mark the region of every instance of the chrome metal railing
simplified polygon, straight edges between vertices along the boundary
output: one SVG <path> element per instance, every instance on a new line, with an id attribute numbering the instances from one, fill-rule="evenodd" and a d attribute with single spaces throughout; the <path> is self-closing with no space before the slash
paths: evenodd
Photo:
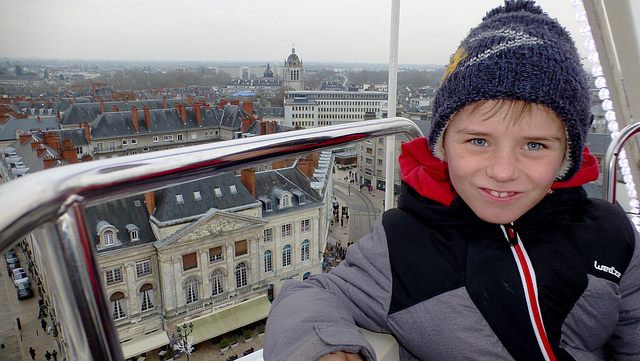
<path id="1" fill-rule="evenodd" d="M 0 185 L 3 202 L 3 211 L 0 220 L 0 249 L 7 249 L 28 233 L 35 231 L 45 270 L 51 283 L 58 319 L 68 343 L 71 360 L 122 360 L 123 356 L 115 325 L 111 317 L 103 290 L 94 253 L 95 247 L 91 242 L 84 225 L 83 208 L 92 205 L 208 177 L 224 172 L 248 167 L 275 160 L 321 150 L 331 149 L 367 139 L 402 134 L 410 139 L 423 135 L 415 123 L 403 118 L 391 118 L 253 137 L 70 165 L 41 171 Z"/>

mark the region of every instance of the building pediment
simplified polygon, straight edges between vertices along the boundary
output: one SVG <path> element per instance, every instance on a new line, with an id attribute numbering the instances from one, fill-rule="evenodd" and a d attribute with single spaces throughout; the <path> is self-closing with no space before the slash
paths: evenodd
<path id="1" fill-rule="evenodd" d="M 212 209 L 204 215 L 197 221 L 186 226 L 166 239 L 156 242 L 156 246 L 159 248 L 167 246 L 171 244 L 175 245 L 179 243 L 190 242 L 205 239 L 209 239 L 256 228 L 262 228 L 268 221 L 259 218 L 218 210 Z"/>

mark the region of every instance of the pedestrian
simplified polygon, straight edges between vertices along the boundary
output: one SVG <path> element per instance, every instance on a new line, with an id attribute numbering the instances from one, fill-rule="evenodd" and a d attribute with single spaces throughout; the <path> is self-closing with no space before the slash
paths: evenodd
<path id="1" fill-rule="evenodd" d="M 29 353 L 31 357 L 32 360 L 35 360 L 36 352 L 31 346 L 29 349 Z"/>
<path id="2" fill-rule="evenodd" d="M 41 319 L 41 325 L 42 329 L 46 332 L 47 323 L 45 319 Z"/>
<path id="3" fill-rule="evenodd" d="M 399 343 L 399 360 L 640 360 L 640 237 L 621 206 L 588 197 L 583 185 L 599 178 L 598 162 L 585 145 L 592 119 L 590 82 L 570 34 L 531 0 L 505 0 L 505 4 L 488 12 L 479 25 L 471 30 L 457 49 L 433 98 L 430 135 L 403 144 L 399 159 L 402 183 L 399 207 L 386 211 L 374 224 L 371 233 L 349 246 L 346 261 L 330 271 L 302 281 L 286 280 L 271 306 L 264 341 L 264 360 L 375 360 L 375 352 L 358 327 L 393 335 Z M 304 304 L 305 312 L 290 312 Z"/>
<path id="4" fill-rule="evenodd" d="M 52 356 L 51 352 L 50 352 L 47 350 L 45 354 L 45 359 L 47 360 L 51 360 Z"/>
<path id="5" fill-rule="evenodd" d="M 52 352 L 52 356 L 54 361 L 57 361 L 57 356 L 58 352 L 54 349 Z"/>

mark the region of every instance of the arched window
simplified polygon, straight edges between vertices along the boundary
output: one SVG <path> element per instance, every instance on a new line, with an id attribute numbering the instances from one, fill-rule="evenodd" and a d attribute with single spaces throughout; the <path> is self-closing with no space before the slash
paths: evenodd
<path id="1" fill-rule="evenodd" d="M 117 292 L 112 294 L 110 298 L 112 314 L 113 320 L 118 320 L 126 317 L 125 301 L 125 296 L 123 292 Z"/>
<path id="2" fill-rule="evenodd" d="M 106 246 L 113 245 L 114 243 L 114 235 L 113 231 L 109 230 L 106 230 L 103 235 L 104 245 Z"/>
<path id="3" fill-rule="evenodd" d="M 291 264 L 291 247 L 290 245 L 286 245 L 283 249 L 282 256 L 282 266 L 285 267 L 292 265 Z"/>
<path id="4" fill-rule="evenodd" d="M 269 250 L 268 250 L 264 252 L 264 270 L 265 272 L 269 272 L 273 271 L 272 260 L 272 252 Z"/>
<path id="5" fill-rule="evenodd" d="M 238 264 L 235 271 L 236 279 L 236 287 L 239 288 L 246 286 L 247 286 L 247 266 L 243 263 L 239 263 L 241 264 Z"/>
<path id="6" fill-rule="evenodd" d="M 302 242 L 301 253 L 301 261 L 304 261 L 309 260 L 310 256 L 310 250 L 309 252 L 310 247 L 310 243 L 309 240 L 305 240 Z"/>
<path id="7" fill-rule="evenodd" d="M 153 287 L 150 283 L 146 283 L 140 288 L 141 306 L 141 311 L 146 311 L 154 308 L 154 292 Z"/>
<path id="8" fill-rule="evenodd" d="M 224 275 L 222 271 L 218 270 L 213 273 L 212 278 L 212 296 L 221 295 L 224 291 Z"/>
<path id="9" fill-rule="evenodd" d="M 199 299 L 198 283 L 197 279 L 193 278 L 191 279 L 190 279 L 186 285 L 185 290 L 186 300 L 186 304 L 190 304 L 198 301 Z"/>

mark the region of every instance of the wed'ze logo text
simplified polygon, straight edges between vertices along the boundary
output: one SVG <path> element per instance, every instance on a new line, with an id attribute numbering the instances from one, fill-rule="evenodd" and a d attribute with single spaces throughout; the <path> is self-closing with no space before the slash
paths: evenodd
<path id="1" fill-rule="evenodd" d="M 599 265 L 597 261 L 594 261 L 594 267 L 598 270 L 611 274 L 618 278 L 622 277 L 621 276 L 621 273 L 613 267 L 611 267 L 603 265 Z"/>

